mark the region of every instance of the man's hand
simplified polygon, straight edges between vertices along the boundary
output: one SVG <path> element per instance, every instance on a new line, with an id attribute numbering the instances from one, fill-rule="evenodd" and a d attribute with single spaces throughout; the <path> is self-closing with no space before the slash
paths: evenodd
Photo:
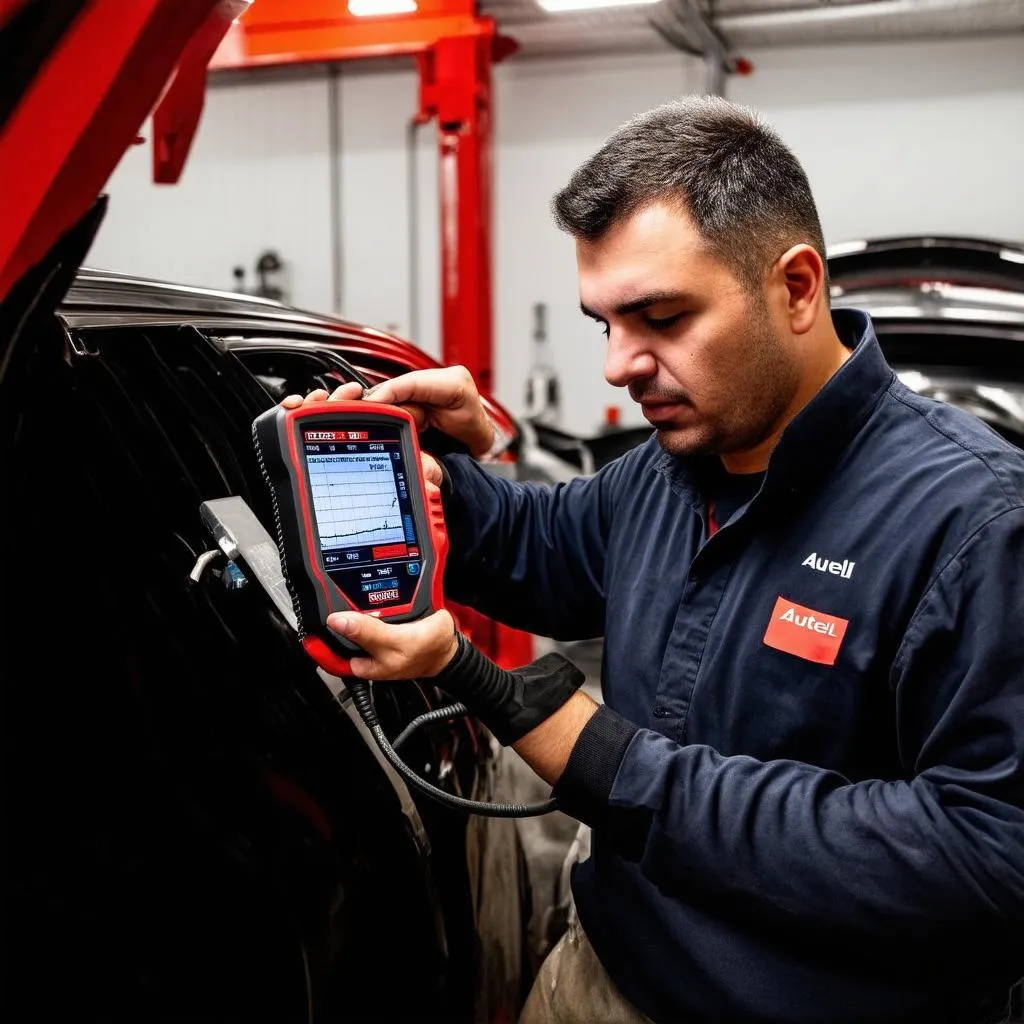
<path id="1" fill-rule="evenodd" d="M 289 395 L 282 400 L 281 405 L 288 409 L 294 409 L 306 404 L 313 404 L 331 400 L 359 401 L 363 396 L 363 387 L 356 382 L 349 382 L 340 386 L 330 393 L 323 389 L 317 389 L 313 391 L 304 398 L 300 395 Z"/>
<path id="2" fill-rule="evenodd" d="M 449 612 L 443 609 L 427 617 L 410 623 L 389 624 L 372 615 L 350 612 L 332 613 L 326 621 L 327 626 L 335 632 L 363 648 L 369 656 L 353 658 L 350 662 L 352 674 L 358 678 L 373 680 L 400 680 L 431 677 L 443 670 L 453 658 L 457 648 L 455 624 Z M 442 477 L 440 465 L 428 455 L 420 453 L 428 498 L 437 493 Z"/>
<path id="3" fill-rule="evenodd" d="M 304 398 L 298 395 L 290 395 L 282 400 L 281 405 L 288 409 L 298 408 L 305 404 L 314 404 L 337 400 L 354 401 L 360 400 L 363 393 L 362 386 L 355 382 L 348 382 L 329 394 L 325 389 L 316 389 Z M 439 488 L 443 480 L 442 471 L 437 461 L 429 454 L 421 452 L 421 463 L 424 479 L 429 484 Z"/>
<path id="4" fill-rule="evenodd" d="M 469 371 L 462 365 L 442 368 L 413 371 L 383 382 L 363 393 L 361 386 L 353 381 L 343 385 L 330 394 L 323 390 L 314 391 L 304 400 L 299 396 L 289 396 L 281 403 L 287 408 L 295 408 L 303 403 L 328 400 L 357 400 L 362 397 L 369 401 L 405 407 L 413 416 L 420 430 L 431 426 L 464 443 L 475 457 L 487 454 L 494 442 L 494 428 L 482 405 L 477 388 Z"/>
<path id="5" fill-rule="evenodd" d="M 553 784 L 560 778 L 576 741 L 598 706 L 587 695 L 576 690 L 584 676 L 557 655 L 551 655 L 514 673 L 504 671 L 474 650 L 464 639 L 461 650 L 452 616 L 443 609 L 423 619 L 403 624 L 389 624 L 371 615 L 349 612 L 334 613 L 327 618 L 327 627 L 366 650 L 368 657 L 356 657 L 350 661 L 352 676 L 368 680 L 438 679 L 436 683 L 480 717 L 504 745 L 512 745 L 543 780 Z"/>
<path id="6" fill-rule="evenodd" d="M 352 676 L 369 680 L 401 680 L 433 677 L 444 669 L 457 653 L 457 642 L 454 622 L 449 612 L 443 609 L 427 617 L 413 622 L 398 624 L 386 623 L 373 616 L 350 612 L 334 613 L 327 618 L 328 627 L 344 638 L 359 645 L 369 656 L 351 658 Z"/>

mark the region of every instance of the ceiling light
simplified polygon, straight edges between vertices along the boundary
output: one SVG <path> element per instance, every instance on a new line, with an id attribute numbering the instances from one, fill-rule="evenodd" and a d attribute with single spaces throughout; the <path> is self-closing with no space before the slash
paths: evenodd
<path id="1" fill-rule="evenodd" d="M 361 17 L 384 16 L 388 15 L 412 13 L 416 12 L 418 8 L 416 0 L 348 0 L 348 10 L 351 15 Z"/>
<path id="2" fill-rule="evenodd" d="M 659 2 L 659 0 L 537 0 L 540 7 L 550 13 L 556 13 L 604 8 L 647 5 Z"/>

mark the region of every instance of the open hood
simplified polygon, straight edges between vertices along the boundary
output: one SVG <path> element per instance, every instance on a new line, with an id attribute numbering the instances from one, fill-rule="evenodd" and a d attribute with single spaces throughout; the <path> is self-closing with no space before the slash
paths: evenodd
<path id="1" fill-rule="evenodd" d="M 90 214 L 98 195 L 147 116 L 153 111 L 154 176 L 159 181 L 174 181 L 180 173 L 202 109 L 206 64 L 234 19 L 247 8 L 248 0 L 23 0 L 0 0 L 0 52 L 6 55 L 0 73 L 0 174 L 4 195 L 0 210 L 0 307 L 28 274 L 53 282 L 45 266 L 56 245 Z M 29 302 L 24 285 L 17 289 L 19 304 Z M 9 335 L 0 339 L 5 349 L 15 340 Z M 50 285 L 47 301 L 60 301 Z M 3 320 L 10 324 L 12 310 L 7 309 Z M 93 232 L 100 218 L 91 214 Z"/>

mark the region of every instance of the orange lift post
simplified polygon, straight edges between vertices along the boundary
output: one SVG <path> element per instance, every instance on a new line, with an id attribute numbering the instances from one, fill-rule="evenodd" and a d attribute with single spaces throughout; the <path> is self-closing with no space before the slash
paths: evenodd
<path id="1" fill-rule="evenodd" d="M 492 64 L 515 51 L 516 43 L 498 34 L 493 19 L 478 16 L 471 0 L 258 0 L 229 31 L 210 62 L 210 69 L 234 69 L 405 55 L 415 57 L 419 71 L 419 123 L 435 119 L 438 125 L 441 234 L 442 361 L 466 365 L 482 389 L 493 389 L 492 265 L 491 246 L 492 200 L 491 124 Z M 384 3 L 401 13 L 379 13 Z"/>

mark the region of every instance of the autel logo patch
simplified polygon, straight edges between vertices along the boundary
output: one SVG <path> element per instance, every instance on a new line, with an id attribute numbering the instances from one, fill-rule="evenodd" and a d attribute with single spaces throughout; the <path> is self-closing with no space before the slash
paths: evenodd
<path id="1" fill-rule="evenodd" d="M 845 619 L 802 606 L 780 595 L 776 602 L 763 642 L 768 646 L 820 664 L 834 665 L 849 622 Z"/>

